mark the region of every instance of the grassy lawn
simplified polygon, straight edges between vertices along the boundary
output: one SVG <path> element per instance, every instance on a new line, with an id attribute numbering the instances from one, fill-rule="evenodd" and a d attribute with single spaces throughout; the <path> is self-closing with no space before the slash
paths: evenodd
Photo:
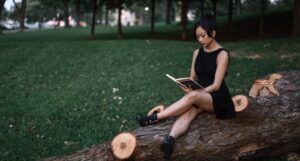
<path id="1" fill-rule="evenodd" d="M 152 107 L 158 104 L 170 104 L 182 96 L 181 92 L 175 84 L 165 77 L 166 73 L 179 77 L 188 76 L 193 51 L 200 46 L 195 42 L 173 41 L 149 39 L 143 39 L 137 35 L 146 34 L 148 27 L 136 27 L 125 29 L 124 33 L 128 33 L 128 40 L 114 40 L 116 28 L 98 27 L 97 34 L 98 40 L 88 41 L 88 29 L 68 29 L 48 30 L 20 33 L 0 35 L 0 144 L 0 160 L 35 160 L 51 156 L 61 155 L 109 140 L 120 131 L 137 127 L 133 118 L 136 114 L 145 113 Z M 300 39 L 291 40 L 285 39 L 267 39 L 259 41 L 222 42 L 223 46 L 231 51 L 231 62 L 227 82 L 232 94 L 247 94 L 254 79 L 277 71 L 294 70 L 300 70 Z M 177 31 L 179 27 L 172 26 L 157 28 L 162 33 L 168 35 Z M 279 158 L 274 160 L 278 161 L 283 159 Z"/>

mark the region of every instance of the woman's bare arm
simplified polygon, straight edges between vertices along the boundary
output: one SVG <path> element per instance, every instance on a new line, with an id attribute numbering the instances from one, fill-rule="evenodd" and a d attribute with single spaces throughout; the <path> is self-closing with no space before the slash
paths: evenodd
<path id="1" fill-rule="evenodd" d="M 195 69 L 194 64 L 195 66 L 195 61 L 199 51 L 199 49 L 198 49 L 196 50 L 195 50 L 193 55 L 191 67 L 190 74 L 190 78 L 194 80 L 196 80 L 196 76 Z"/>
<path id="2" fill-rule="evenodd" d="M 213 84 L 205 88 L 205 91 L 209 93 L 219 90 L 220 87 L 225 76 L 226 71 L 227 71 L 229 60 L 229 56 L 227 52 L 223 50 L 223 51 L 220 52 L 217 58 L 217 70 L 216 68 L 215 76 Z"/>

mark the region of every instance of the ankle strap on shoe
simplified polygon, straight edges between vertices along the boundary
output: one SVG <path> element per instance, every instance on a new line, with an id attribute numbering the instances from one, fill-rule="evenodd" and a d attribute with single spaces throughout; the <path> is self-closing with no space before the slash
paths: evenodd
<path id="1" fill-rule="evenodd" d="M 173 136 L 169 135 L 166 137 L 166 141 L 169 142 L 174 143 L 175 142 L 175 138 Z"/>

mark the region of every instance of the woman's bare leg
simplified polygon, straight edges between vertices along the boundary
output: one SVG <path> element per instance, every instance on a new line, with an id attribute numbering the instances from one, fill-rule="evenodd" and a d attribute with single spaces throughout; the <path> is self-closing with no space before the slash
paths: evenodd
<path id="1" fill-rule="evenodd" d="M 204 111 L 200 108 L 195 108 L 197 107 L 193 106 L 179 117 L 175 122 L 171 130 L 170 135 L 176 139 L 180 136 L 186 132 L 190 124 L 196 117 L 199 113 L 203 112 Z"/>
<path id="2" fill-rule="evenodd" d="M 207 93 L 203 92 L 196 91 L 192 91 L 173 104 L 171 105 L 163 111 L 157 114 L 157 116 L 158 120 L 165 119 L 169 117 L 177 115 L 185 112 L 195 105 L 199 107 L 201 107 L 202 110 L 212 112 L 213 110 L 213 103 L 211 95 Z"/>
<path id="3" fill-rule="evenodd" d="M 161 149 L 164 153 L 164 158 L 168 160 L 169 158 L 170 160 L 171 154 L 172 154 L 175 141 L 176 137 L 177 138 L 185 132 L 186 132 L 191 122 L 199 113 L 203 111 L 203 109 L 199 108 L 194 107 L 196 106 L 191 106 L 188 110 L 181 115 L 175 122 L 170 133 L 164 140 L 161 146 Z"/>

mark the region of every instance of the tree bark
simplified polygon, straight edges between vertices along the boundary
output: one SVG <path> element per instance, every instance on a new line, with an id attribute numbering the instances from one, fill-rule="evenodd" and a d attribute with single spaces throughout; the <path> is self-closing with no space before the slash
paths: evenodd
<path id="1" fill-rule="evenodd" d="M 151 28 L 150 33 L 155 33 L 155 0 L 151 0 Z"/>
<path id="2" fill-rule="evenodd" d="M 118 39 L 122 39 L 123 38 L 122 27 L 121 21 L 122 11 L 122 7 L 123 1 L 122 0 L 118 0 L 118 36 L 117 34 Z"/>
<path id="3" fill-rule="evenodd" d="M 0 23 L 2 19 L 2 12 L 4 8 L 4 5 L 6 0 L 0 0 Z"/>
<path id="4" fill-rule="evenodd" d="M 26 10 L 27 0 L 22 0 L 22 3 L 20 13 L 19 20 L 20 18 L 19 22 L 20 20 L 20 30 L 22 33 L 25 29 L 25 18 Z"/>
<path id="5" fill-rule="evenodd" d="M 167 0 L 166 9 L 166 23 L 167 25 L 171 23 L 171 10 L 172 0 Z"/>
<path id="6" fill-rule="evenodd" d="M 187 133 L 183 136 L 176 140 L 174 151 L 171 157 L 172 161 L 189 161 L 193 160 L 210 161 L 214 161 L 241 160 L 264 156 L 271 156 L 287 154 L 294 151 L 299 150 L 300 146 L 300 71 L 292 71 L 288 72 L 280 72 L 281 78 L 277 80 L 274 84 L 279 93 L 279 96 L 267 96 L 263 97 L 249 98 L 249 107 L 242 112 L 238 113 L 236 118 L 224 120 L 216 119 L 213 114 L 203 114 L 198 116 L 191 124 Z M 137 147 L 130 159 L 137 161 L 144 161 L 163 160 L 162 155 L 159 149 L 163 139 L 169 133 L 175 118 L 160 122 L 156 125 L 146 127 L 142 127 L 129 131 L 134 134 L 137 140 Z M 66 156 L 48 158 L 47 161 L 74 160 L 89 160 L 112 161 L 118 161 L 111 152 L 110 141 L 102 144 L 93 146 Z"/>
<path id="7" fill-rule="evenodd" d="M 228 13 L 228 28 L 230 32 L 232 28 L 232 23 L 233 9 L 233 0 L 229 0 Z"/>
<path id="8" fill-rule="evenodd" d="M 105 26 L 108 26 L 109 21 L 108 23 L 109 19 L 108 21 L 108 15 L 109 11 L 107 5 L 105 8 Z"/>
<path id="9" fill-rule="evenodd" d="M 57 25 L 56 23 L 54 27 L 56 27 L 54 28 L 60 27 L 61 16 L 58 12 L 57 6 L 55 6 L 54 9 L 55 20 L 57 21 Z"/>
<path id="10" fill-rule="evenodd" d="M 92 10 L 93 8 L 92 17 L 92 21 L 91 28 L 90 39 L 93 39 L 91 40 L 95 39 L 95 32 L 96 18 L 97 4 L 97 0 L 92 0 Z"/>
<path id="11" fill-rule="evenodd" d="M 69 22 L 69 4 L 70 3 L 66 2 L 64 4 L 64 16 L 65 28 L 69 28 L 70 27 Z"/>
<path id="12" fill-rule="evenodd" d="M 212 0 L 213 4 L 213 15 L 215 21 L 217 17 L 217 0 Z"/>
<path id="13" fill-rule="evenodd" d="M 260 0 L 261 4 L 261 10 L 260 19 L 260 23 L 259 34 L 262 35 L 263 35 L 264 25 L 264 19 L 266 4 L 266 0 Z"/>
<path id="14" fill-rule="evenodd" d="M 239 16 L 240 15 L 241 1 L 242 0 L 236 0 L 235 3 L 235 7 L 236 15 Z"/>
<path id="15" fill-rule="evenodd" d="M 25 27 L 25 19 L 26 9 L 27 1 L 26 0 L 22 0 L 21 3 L 21 8 L 19 8 L 17 4 L 16 5 L 15 0 L 13 0 L 13 2 L 17 10 L 19 17 L 19 22 L 20 26 L 19 31 L 22 32 L 24 31 Z"/>
<path id="16" fill-rule="evenodd" d="M 79 27 L 80 27 L 80 12 L 81 0 L 77 0 L 76 3 L 76 26 Z"/>
<path id="17" fill-rule="evenodd" d="M 181 0 L 181 18 L 182 34 L 182 40 L 186 40 L 187 38 L 187 13 L 188 7 L 187 0 Z"/>
<path id="18" fill-rule="evenodd" d="M 292 39 L 294 37 L 296 37 L 300 35 L 300 18 L 299 20 L 300 14 L 300 1 L 298 0 L 294 0 L 294 4 L 293 19 L 293 30 L 291 34 Z"/>
<path id="19" fill-rule="evenodd" d="M 102 4 L 100 7 L 99 5 L 99 12 L 98 10 L 99 16 L 98 14 L 99 18 L 99 25 L 103 25 L 103 8 L 104 8 Z"/>
<path id="20" fill-rule="evenodd" d="M 174 22 L 176 18 L 176 15 L 174 5 L 172 3 L 171 8 L 171 21 L 173 21 Z"/>
<path id="21" fill-rule="evenodd" d="M 201 18 L 203 19 L 205 15 L 204 14 L 204 6 L 205 2 L 204 4 L 205 0 L 201 0 Z"/>

